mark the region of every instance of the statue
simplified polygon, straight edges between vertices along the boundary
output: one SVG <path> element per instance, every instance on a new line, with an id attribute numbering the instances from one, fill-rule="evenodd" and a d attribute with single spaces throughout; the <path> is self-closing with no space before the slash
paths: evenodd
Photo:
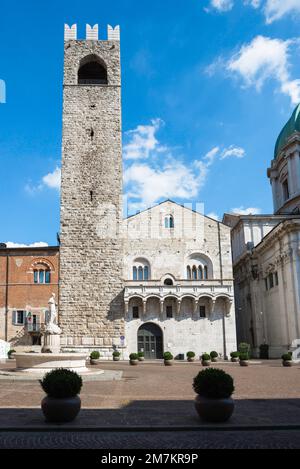
<path id="1" fill-rule="evenodd" d="M 46 325 L 45 332 L 47 334 L 54 334 L 52 335 L 58 334 L 60 335 L 62 331 L 61 330 L 57 324 L 57 314 L 56 310 L 55 293 L 52 293 L 52 295 L 48 302 L 49 308 L 49 319 Z"/>

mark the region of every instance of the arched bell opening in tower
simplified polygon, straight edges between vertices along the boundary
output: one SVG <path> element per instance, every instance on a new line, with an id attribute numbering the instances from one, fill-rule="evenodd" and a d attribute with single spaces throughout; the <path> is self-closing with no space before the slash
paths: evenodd
<path id="1" fill-rule="evenodd" d="M 78 72 L 78 85 L 87 85 L 94 84 L 92 85 L 103 84 L 108 84 L 107 74 L 107 70 L 104 63 L 95 55 L 91 55 L 86 57 L 81 61 L 80 66 Z"/>

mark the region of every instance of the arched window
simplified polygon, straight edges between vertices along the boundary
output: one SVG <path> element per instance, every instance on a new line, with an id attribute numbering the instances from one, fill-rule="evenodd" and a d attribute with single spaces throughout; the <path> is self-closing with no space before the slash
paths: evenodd
<path id="1" fill-rule="evenodd" d="M 213 267 L 212 263 L 210 259 L 207 255 L 203 254 L 193 254 L 187 259 L 186 274 L 186 278 L 189 280 L 208 280 L 213 278 Z"/>
<path id="2" fill-rule="evenodd" d="M 93 85 L 101 84 L 107 84 L 108 82 L 107 75 L 107 71 L 104 65 L 97 56 L 92 55 L 85 58 L 81 61 L 80 67 L 78 73 L 78 84 L 83 85 L 95 84 Z"/>
<path id="3" fill-rule="evenodd" d="M 165 217 L 165 228 L 169 229 L 173 229 L 175 225 L 174 223 L 174 219 L 173 216 L 169 215 L 170 216 Z"/>
<path id="4" fill-rule="evenodd" d="M 165 278 L 164 285 L 168 286 L 172 286 L 173 284 L 173 280 L 171 278 L 167 278 L 166 280 Z"/>
<path id="5" fill-rule="evenodd" d="M 49 268 L 44 268 L 42 265 L 41 268 L 37 269 L 34 270 L 34 283 L 37 284 L 50 284 L 51 282 L 51 273 Z"/>
<path id="6" fill-rule="evenodd" d="M 145 259 L 141 258 L 138 258 L 134 261 L 132 269 L 133 277 L 132 277 L 134 281 L 148 281 L 150 278 L 150 266 L 149 262 Z"/>

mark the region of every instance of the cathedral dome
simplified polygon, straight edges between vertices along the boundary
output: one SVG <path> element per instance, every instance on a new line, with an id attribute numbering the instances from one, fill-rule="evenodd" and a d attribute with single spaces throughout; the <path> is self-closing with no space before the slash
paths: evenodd
<path id="1" fill-rule="evenodd" d="M 278 156 L 283 147 L 287 144 L 288 140 L 292 135 L 295 132 L 300 132 L 300 104 L 298 104 L 289 120 L 283 128 L 279 135 L 275 146 L 274 158 L 275 160 Z"/>

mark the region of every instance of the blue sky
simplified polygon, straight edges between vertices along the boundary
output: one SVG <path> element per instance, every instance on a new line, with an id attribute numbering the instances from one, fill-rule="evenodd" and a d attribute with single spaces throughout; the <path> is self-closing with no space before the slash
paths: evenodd
<path id="1" fill-rule="evenodd" d="M 181 203 L 204 202 L 206 213 L 219 215 L 232 210 L 268 213 L 272 211 L 271 191 L 266 172 L 272 158 L 277 135 L 300 99 L 300 47 L 299 36 L 300 2 L 296 0 L 172 0 L 116 0 L 112 3 L 101 0 L 28 1 L 24 2 L 7 2 L 1 6 L 0 27 L 0 79 L 6 83 L 6 104 L 2 103 L 4 92 L 0 82 L 0 163 L 1 172 L 0 187 L 1 209 L 0 241 L 29 244 L 37 242 L 56 244 L 56 234 L 59 230 L 59 183 L 61 147 L 63 50 L 63 23 L 78 23 L 78 36 L 84 39 L 85 23 L 99 23 L 100 38 L 106 39 L 106 24 L 121 25 L 123 126 L 124 136 L 124 180 L 131 213 L 168 197 Z"/>

